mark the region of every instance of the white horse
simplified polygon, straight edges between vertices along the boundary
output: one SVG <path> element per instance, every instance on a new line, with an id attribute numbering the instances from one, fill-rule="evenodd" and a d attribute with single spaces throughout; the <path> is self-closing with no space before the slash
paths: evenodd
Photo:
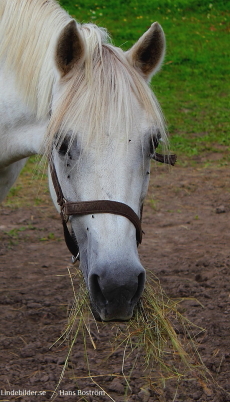
<path id="1" fill-rule="evenodd" d="M 0 201 L 2 201 L 18 176 L 28 156 L 39 154 L 48 156 L 52 164 L 65 201 L 74 202 L 105 200 L 126 204 L 140 217 L 149 182 L 150 157 L 160 139 L 166 143 L 167 138 L 160 108 L 148 84 L 150 77 L 160 69 L 165 54 L 165 37 L 159 23 L 154 23 L 130 50 L 125 52 L 111 44 L 106 30 L 91 24 L 78 24 L 53 0 L 0 0 Z M 95 213 L 90 212 L 79 215 L 69 213 L 73 242 L 78 243 L 80 255 L 80 268 L 84 275 L 94 310 L 98 313 L 102 320 L 129 319 L 144 287 L 145 271 L 138 257 L 135 226 L 129 216 L 115 213 Z M 52 180 L 49 180 L 50 192 L 55 205 L 59 209 Z"/>

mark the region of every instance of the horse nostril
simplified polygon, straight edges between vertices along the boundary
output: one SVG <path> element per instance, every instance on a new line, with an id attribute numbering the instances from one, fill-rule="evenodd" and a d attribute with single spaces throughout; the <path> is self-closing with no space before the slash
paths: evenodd
<path id="1" fill-rule="evenodd" d="M 106 299 L 103 294 L 99 284 L 99 276 L 96 274 L 92 274 L 90 278 L 89 286 L 91 291 L 91 296 L 94 301 L 97 305 L 101 305 L 105 306 L 106 304 Z"/>
<path id="2" fill-rule="evenodd" d="M 136 291 L 131 301 L 134 304 L 136 304 L 140 298 L 144 288 L 145 282 L 145 272 L 143 272 L 138 275 L 138 286 Z"/>

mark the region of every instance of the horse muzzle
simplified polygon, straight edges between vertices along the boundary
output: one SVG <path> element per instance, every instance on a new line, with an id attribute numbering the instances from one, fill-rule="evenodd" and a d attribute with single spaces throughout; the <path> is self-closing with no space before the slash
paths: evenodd
<path id="1" fill-rule="evenodd" d="M 132 317 L 134 308 L 139 300 L 144 288 L 145 280 L 145 271 L 141 264 L 139 264 L 134 267 L 121 267 L 117 266 L 115 269 L 111 269 L 111 266 L 103 267 L 94 267 L 89 274 L 88 283 L 89 291 L 93 309 L 95 316 L 99 315 L 101 320 L 106 321 L 112 321 L 119 320 L 123 321 L 128 320 Z"/>

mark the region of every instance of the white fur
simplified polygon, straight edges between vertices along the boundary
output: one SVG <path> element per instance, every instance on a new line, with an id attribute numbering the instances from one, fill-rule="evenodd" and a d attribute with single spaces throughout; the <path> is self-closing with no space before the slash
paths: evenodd
<path id="1" fill-rule="evenodd" d="M 22 97 L 15 89 L 15 79 L 14 75 L 2 68 L 0 63 L 0 94 L 5 94 L 0 96 L 0 202 L 4 199 L 12 185 L 13 185 L 26 161 L 26 158 L 31 155 L 43 153 L 44 147 L 44 138 L 46 131 L 48 121 L 47 117 L 38 121 L 37 122 L 35 114 L 27 107 Z"/>

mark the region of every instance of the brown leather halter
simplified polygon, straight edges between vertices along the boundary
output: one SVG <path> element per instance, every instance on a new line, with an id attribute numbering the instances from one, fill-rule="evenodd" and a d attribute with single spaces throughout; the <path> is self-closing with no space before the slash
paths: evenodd
<path id="1" fill-rule="evenodd" d="M 71 261 L 75 262 L 79 257 L 79 248 L 76 240 L 74 236 L 70 234 L 67 224 L 69 216 L 76 215 L 80 216 L 88 214 L 97 214 L 106 213 L 124 216 L 132 222 L 136 229 L 136 236 L 137 244 L 140 244 L 142 240 L 142 233 L 141 220 L 131 207 L 123 203 L 109 200 L 101 200 L 77 202 L 70 202 L 66 201 L 61 188 L 52 158 L 50 160 L 50 171 L 53 184 L 57 197 L 57 202 L 61 209 L 60 216 L 61 216 L 66 244 L 73 257 Z M 156 161 L 169 164 L 174 165 L 176 161 L 176 155 L 166 156 L 156 153 L 150 156 L 151 158 L 156 160 Z"/>
<path id="2" fill-rule="evenodd" d="M 66 244 L 70 252 L 72 253 L 74 261 L 79 258 L 79 249 L 77 243 L 75 239 L 70 233 L 67 226 L 67 223 L 70 215 L 77 215 L 79 216 L 89 214 L 96 214 L 107 213 L 124 216 L 132 222 L 136 229 L 136 234 L 137 244 L 141 243 L 142 239 L 142 234 L 141 221 L 137 214 L 132 210 L 132 208 L 125 204 L 120 202 L 107 200 L 86 201 L 80 202 L 69 202 L 65 200 L 57 175 L 55 167 L 52 160 L 50 162 L 50 170 L 54 188 L 56 192 L 57 198 L 57 202 L 61 208 L 61 212 L 60 213 L 63 226 L 64 233 Z"/>

